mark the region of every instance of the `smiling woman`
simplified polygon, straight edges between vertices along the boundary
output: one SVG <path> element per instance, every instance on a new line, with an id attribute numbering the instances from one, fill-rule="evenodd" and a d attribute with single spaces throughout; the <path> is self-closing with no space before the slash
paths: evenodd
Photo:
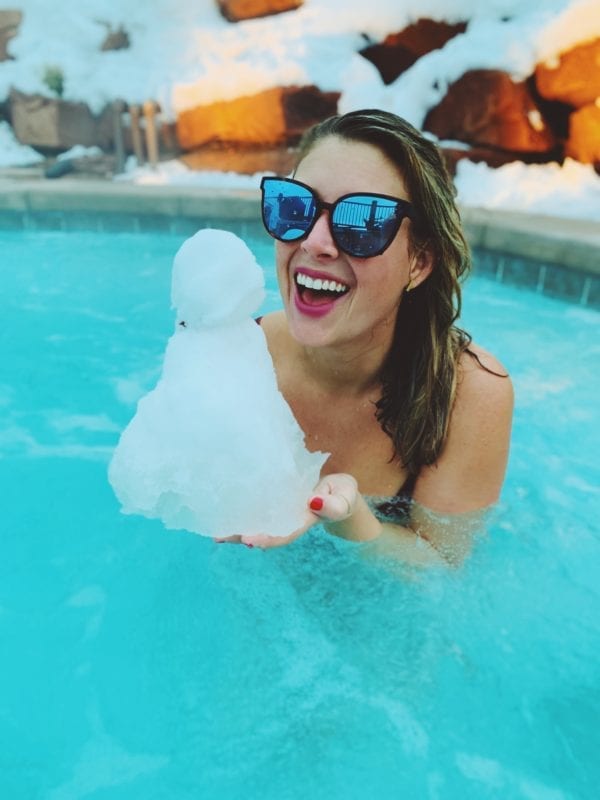
<path id="1" fill-rule="evenodd" d="M 229 541 L 269 547 L 289 543 L 319 521 L 334 535 L 354 541 L 383 541 L 393 544 L 402 559 L 423 564 L 460 560 L 469 549 L 465 529 L 472 530 L 473 512 L 483 511 L 498 499 L 506 468 L 513 404 L 511 383 L 503 367 L 454 324 L 461 310 L 460 279 L 467 274 L 471 261 L 454 200 L 454 189 L 437 148 L 403 119 L 384 111 L 368 110 L 331 118 L 311 129 L 304 138 L 293 179 L 266 178 L 261 182 L 264 227 L 276 240 L 276 268 L 284 309 L 262 319 L 280 388 L 304 431 L 308 448 L 330 453 L 313 496 L 306 501 L 310 514 L 305 527 L 284 539 L 239 536 Z"/>

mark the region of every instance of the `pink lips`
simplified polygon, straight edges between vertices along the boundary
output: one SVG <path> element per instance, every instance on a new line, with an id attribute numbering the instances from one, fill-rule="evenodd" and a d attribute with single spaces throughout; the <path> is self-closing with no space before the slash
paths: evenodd
<path id="1" fill-rule="evenodd" d="M 329 301 L 316 304 L 310 304 L 303 301 L 297 283 L 293 279 L 294 291 L 294 303 L 297 309 L 304 315 L 314 318 L 319 318 L 324 316 L 330 312 L 333 308 L 345 295 L 345 293 Z M 326 273 L 320 272 L 306 268 L 302 268 L 298 271 L 314 279 L 319 278 L 323 280 L 337 280 Z"/>

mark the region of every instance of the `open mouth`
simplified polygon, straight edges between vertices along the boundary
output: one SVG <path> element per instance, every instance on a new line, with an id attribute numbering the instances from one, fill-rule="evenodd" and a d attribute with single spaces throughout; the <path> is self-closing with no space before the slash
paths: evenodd
<path id="1" fill-rule="evenodd" d="M 349 291 L 349 287 L 345 284 L 337 281 L 318 278 L 314 278 L 302 272 L 297 272 L 294 277 L 298 295 L 302 303 L 312 306 L 326 305 L 339 299 Z"/>

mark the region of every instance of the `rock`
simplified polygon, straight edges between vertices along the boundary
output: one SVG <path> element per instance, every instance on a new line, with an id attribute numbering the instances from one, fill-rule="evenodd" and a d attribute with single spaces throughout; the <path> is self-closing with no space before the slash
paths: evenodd
<path id="1" fill-rule="evenodd" d="M 288 146 L 246 147 L 229 144 L 210 144 L 183 155 L 179 158 L 190 170 L 205 171 L 232 172 L 240 174 L 254 175 L 258 173 L 270 172 L 279 175 L 285 175 L 291 172 L 296 162 L 297 156 L 297 150 Z"/>
<path id="2" fill-rule="evenodd" d="M 255 95 L 241 97 L 230 101 L 221 101 L 205 106 L 199 106 L 181 113 L 177 120 L 176 127 L 179 144 L 184 151 L 213 142 L 233 142 L 249 145 L 273 145 L 296 142 L 304 131 L 314 123 L 336 113 L 339 92 L 322 92 L 315 86 L 294 87 L 290 86 L 266 90 Z"/>
<path id="3" fill-rule="evenodd" d="M 557 148 L 558 142 L 550 130 L 524 83 L 514 83 L 508 74 L 495 70 L 474 70 L 466 73 L 450 87 L 442 102 L 429 111 L 424 122 L 424 129 L 430 131 L 443 140 L 457 140 L 479 146 L 499 148 L 506 151 L 525 152 L 550 152 Z"/>
<path id="4" fill-rule="evenodd" d="M 422 56 L 432 51 L 440 48 L 453 37 L 465 31 L 466 23 L 458 23 L 453 25 L 443 22 L 423 18 L 398 33 L 388 35 L 383 42 L 370 45 L 361 50 L 360 54 L 372 62 L 378 69 L 385 84 L 391 83 Z"/>
<path id="5" fill-rule="evenodd" d="M 8 42 L 17 35 L 19 27 L 23 17 L 22 11 L 17 10 L 0 10 L 0 62 L 13 59 L 7 50 Z"/>
<path id="6" fill-rule="evenodd" d="M 123 49 L 128 49 L 130 46 L 130 38 L 125 29 L 121 26 L 116 30 L 112 30 L 108 25 L 107 34 L 100 48 L 101 51 L 111 51 Z"/>
<path id="7" fill-rule="evenodd" d="M 59 99 L 53 99 L 38 95 L 28 95 L 12 89 L 9 99 L 11 122 L 16 138 L 23 144 L 51 151 L 64 151 L 77 144 L 88 146 L 96 145 L 104 149 L 110 146 L 112 139 L 112 111 L 108 108 L 99 115 L 94 115 L 85 103 L 75 103 Z"/>
<path id="8" fill-rule="evenodd" d="M 600 164 L 600 99 L 595 102 L 583 107 L 572 113 L 570 120 L 570 126 L 569 137 L 566 143 L 566 155 L 571 157 L 583 163 Z"/>
<path id="9" fill-rule="evenodd" d="M 600 37 L 592 41 L 579 45 L 568 51 L 563 53 L 553 62 L 537 65 L 535 73 L 536 84 L 540 95 L 549 100 L 558 100 L 577 108 L 593 103 L 600 94 Z"/>
<path id="10" fill-rule="evenodd" d="M 219 8 L 222 14 L 228 21 L 233 22 L 276 14 L 296 9 L 303 4 L 303 0 L 218 0 Z"/>

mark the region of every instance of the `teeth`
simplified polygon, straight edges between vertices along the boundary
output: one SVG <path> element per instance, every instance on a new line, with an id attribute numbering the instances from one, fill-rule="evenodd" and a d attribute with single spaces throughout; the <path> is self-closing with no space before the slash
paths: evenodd
<path id="1" fill-rule="evenodd" d="M 297 273 L 295 279 L 298 284 L 309 289 L 319 290 L 334 291 L 338 293 L 345 293 L 348 289 L 348 287 L 341 283 L 332 280 L 314 279 L 303 273 Z"/>

